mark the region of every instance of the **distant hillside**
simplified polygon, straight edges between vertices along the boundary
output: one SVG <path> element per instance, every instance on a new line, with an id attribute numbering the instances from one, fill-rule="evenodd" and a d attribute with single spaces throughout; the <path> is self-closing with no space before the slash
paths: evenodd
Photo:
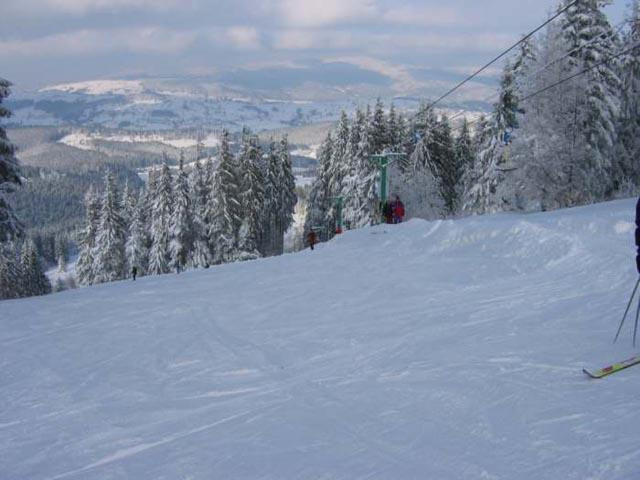
<path id="1" fill-rule="evenodd" d="M 221 78 L 199 77 L 149 78 L 133 80 L 99 80 L 50 86 L 34 92 L 16 90 L 6 103 L 14 114 L 9 121 L 10 126 L 72 126 L 86 128 L 100 128 L 123 129 L 131 131 L 176 130 L 190 128 L 228 129 L 235 132 L 246 126 L 256 131 L 305 126 L 336 121 L 342 109 L 351 112 L 358 106 L 373 102 L 378 95 L 388 102 L 393 101 L 400 110 L 413 111 L 429 96 L 426 92 L 418 95 L 399 95 L 397 91 L 385 87 L 385 83 L 332 85 L 329 78 L 324 84 L 316 82 L 286 83 L 282 86 L 277 82 L 259 84 L 259 73 L 253 72 L 251 78 L 240 75 Z M 474 111 L 489 107 L 469 97 L 447 107 L 457 111 Z"/>

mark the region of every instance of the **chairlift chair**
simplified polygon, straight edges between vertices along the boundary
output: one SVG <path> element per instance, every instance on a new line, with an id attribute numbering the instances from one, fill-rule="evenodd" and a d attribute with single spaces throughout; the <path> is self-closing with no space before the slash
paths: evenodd
<path id="1" fill-rule="evenodd" d="M 502 155 L 497 167 L 500 171 L 504 172 L 508 172 L 516 170 L 518 168 L 513 166 L 511 159 L 510 151 L 510 147 L 513 140 L 512 132 L 509 130 L 505 130 L 501 136 L 502 144 Z"/>

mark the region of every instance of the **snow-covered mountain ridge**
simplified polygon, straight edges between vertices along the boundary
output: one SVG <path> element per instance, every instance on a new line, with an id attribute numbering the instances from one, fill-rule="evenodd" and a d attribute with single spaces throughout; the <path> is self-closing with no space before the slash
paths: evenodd
<path id="1" fill-rule="evenodd" d="M 634 201 L 626 200 L 543 214 L 505 214 L 452 221 L 412 221 L 399 226 L 379 226 L 348 233 L 312 251 L 186 273 L 116 283 L 0 304 L 0 349 L 2 401 L 0 405 L 0 470 L 2 477 L 20 479 L 302 479 L 307 478 L 498 479 L 628 479 L 640 475 L 640 412 L 637 407 L 640 371 L 633 368 L 599 382 L 587 380 L 580 370 L 632 355 L 628 329 L 619 345 L 610 344 L 635 278 L 633 238 Z"/>
<path id="2" fill-rule="evenodd" d="M 177 78 L 107 79 L 53 85 L 34 91 L 15 90 L 6 103 L 13 114 L 9 121 L 10 126 L 73 126 L 87 128 L 101 128 L 142 131 L 175 130 L 197 128 L 239 130 L 246 126 L 254 130 L 289 128 L 337 120 L 342 110 L 353 112 L 355 108 L 375 101 L 376 95 L 394 101 L 399 110 L 414 111 L 425 97 L 417 95 L 399 95 L 389 91 L 369 90 L 361 86 L 341 90 L 325 85 L 307 85 L 303 90 L 276 88 L 262 90 L 245 86 L 221 83 L 215 79 L 195 77 Z M 489 105 L 469 101 L 446 110 L 451 113 L 467 111 L 474 115 Z"/>

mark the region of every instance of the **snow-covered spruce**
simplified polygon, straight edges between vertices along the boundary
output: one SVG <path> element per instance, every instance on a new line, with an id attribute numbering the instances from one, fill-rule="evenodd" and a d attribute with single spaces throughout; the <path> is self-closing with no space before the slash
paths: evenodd
<path id="1" fill-rule="evenodd" d="M 6 195 L 21 185 L 19 165 L 15 153 L 15 147 L 8 139 L 5 129 L 0 124 L 0 300 L 45 294 L 51 292 L 51 287 L 43 272 L 35 247 L 32 240 L 24 238 L 23 226 L 14 213 Z M 1 104 L 10 93 L 10 82 L 0 77 L 0 120 L 10 116 L 11 112 Z"/>
<path id="2" fill-rule="evenodd" d="M 147 188 L 136 197 L 126 185 L 122 196 L 118 198 L 111 176 L 107 177 L 102 203 L 91 188 L 86 197 L 86 221 L 80 236 L 80 251 L 77 269 L 80 282 L 85 285 L 126 278 L 135 270 L 138 275 L 167 273 L 192 268 L 205 268 L 215 264 L 282 254 L 284 234 L 291 225 L 296 201 L 295 184 L 287 138 L 272 142 L 269 153 L 265 155 L 256 135 L 246 129 L 241 150 L 236 158 L 231 151 L 228 131 L 222 134 L 218 158 L 196 163 L 188 174 L 182 157 L 176 176 L 165 163 L 160 170 L 151 172 Z"/>
<path id="3" fill-rule="evenodd" d="M 109 172 L 105 179 L 105 188 L 102 199 L 99 224 L 96 236 L 93 257 L 93 283 L 103 283 L 125 278 L 126 274 L 125 244 L 126 238 L 126 228 L 121 214 L 122 210 L 114 177 Z"/>
<path id="4" fill-rule="evenodd" d="M 13 212 L 7 198 L 8 193 L 21 184 L 19 173 L 18 161 L 15 155 L 15 147 L 9 140 L 3 127 L 0 124 L 0 243 L 5 242 L 19 235 L 22 230 L 22 226 Z M 9 96 L 11 83 L 4 79 L 0 78 L 0 120 L 10 116 L 11 112 L 6 108 L 2 104 L 5 98 Z"/>

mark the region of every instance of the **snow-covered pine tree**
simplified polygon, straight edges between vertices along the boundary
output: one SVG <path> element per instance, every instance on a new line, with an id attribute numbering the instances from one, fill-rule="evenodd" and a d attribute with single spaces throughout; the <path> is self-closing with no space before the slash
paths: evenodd
<path id="1" fill-rule="evenodd" d="M 128 227 L 130 223 L 135 207 L 136 202 L 136 198 L 134 193 L 130 187 L 128 179 L 126 179 L 125 183 L 123 188 L 121 201 L 120 203 L 122 207 L 121 212 L 123 222 L 126 227 Z"/>
<path id="2" fill-rule="evenodd" d="M 170 250 L 171 264 L 178 272 L 183 270 L 191 261 L 195 235 L 194 231 L 193 212 L 193 207 L 191 201 L 187 175 L 184 169 L 184 160 L 181 156 L 178 171 L 173 188 L 174 204 L 169 226 L 171 235 L 170 246 Z"/>
<path id="3" fill-rule="evenodd" d="M 509 207 L 526 210 L 546 210 L 590 201 L 584 194 L 588 191 L 584 157 L 588 156 L 588 148 L 579 131 L 580 99 L 585 93 L 584 78 L 580 77 L 547 90 L 545 88 L 568 75 L 567 58 L 568 48 L 560 23 L 551 23 L 535 47 L 536 57 L 530 68 L 535 71 L 524 81 L 515 79 L 517 97 L 543 91 L 519 107 L 526 112 L 519 119 L 519 129 L 513 133 L 512 141 L 508 148 L 498 143 L 495 149 L 499 157 L 509 151 L 514 170 L 508 174 L 508 181 L 495 187 L 493 197 L 509 198 Z"/>
<path id="4" fill-rule="evenodd" d="M 173 199 L 172 178 L 170 170 L 165 162 L 156 181 L 156 190 L 153 196 L 154 200 L 152 212 L 151 227 L 151 247 L 149 257 L 149 273 L 157 275 L 168 273 L 171 265 L 170 246 L 171 235 L 170 228 L 170 222 L 173 210 Z"/>
<path id="5" fill-rule="evenodd" d="M 135 266 L 137 273 L 141 276 L 146 273 L 148 266 L 148 233 L 145 216 L 147 208 L 144 203 L 145 195 L 140 193 L 138 201 L 133 210 L 129 225 L 127 239 L 125 245 L 127 264 L 126 272 L 128 277 Z"/>
<path id="6" fill-rule="evenodd" d="M 205 196 L 205 209 L 206 209 L 208 200 L 210 197 L 213 186 L 213 181 L 217 166 L 213 158 L 210 157 L 205 160 L 203 170 L 204 190 L 200 190 Z M 221 149 L 218 158 L 218 165 L 222 156 L 231 155 L 228 134 L 225 141 L 224 132 L 221 138 Z"/>
<path id="7" fill-rule="evenodd" d="M 199 160 L 197 160 L 189 178 L 190 183 L 189 187 L 191 194 L 191 199 L 193 211 L 193 223 L 194 235 L 193 250 L 191 258 L 191 263 L 194 268 L 207 268 L 211 263 L 211 257 L 207 233 L 208 227 L 206 216 L 207 203 L 209 196 L 209 184 L 205 180 L 205 173 Z M 212 160 L 207 161 L 212 164 Z M 211 167 L 212 172 L 214 167 Z"/>
<path id="8" fill-rule="evenodd" d="M 358 184 L 360 180 L 359 176 L 358 153 L 361 136 L 364 134 L 369 137 L 371 125 L 368 125 L 367 118 L 362 110 L 358 108 L 354 118 L 349 127 L 349 135 L 343 159 L 343 169 L 339 195 L 343 200 L 343 219 L 344 223 L 347 228 L 355 228 L 360 207 L 360 199 L 358 195 Z"/>
<path id="9" fill-rule="evenodd" d="M 406 147 L 410 152 L 410 165 L 413 170 L 429 169 L 433 174 L 436 170 L 432 150 L 434 145 L 433 138 L 437 125 L 437 118 L 434 111 L 423 104 L 421 106 L 413 119 L 410 129 L 411 134 L 407 141 Z"/>
<path id="10" fill-rule="evenodd" d="M 126 261 L 125 254 L 125 242 L 126 228 L 122 219 L 121 208 L 115 180 L 111 173 L 107 173 L 105 180 L 105 189 L 103 194 L 100 215 L 100 221 L 96 237 L 93 269 L 94 273 L 94 283 L 100 283 L 109 282 L 125 278 Z"/>
<path id="11" fill-rule="evenodd" d="M 472 168 L 468 170 L 463 178 L 464 183 L 462 211 L 469 214 L 483 214 L 498 211 L 499 207 L 494 204 L 497 187 L 503 178 L 498 163 L 501 159 L 498 152 L 499 144 L 494 126 L 487 122 L 479 122 L 476 134 L 477 139 L 476 143 L 477 147 L 476 154 Z"/>
<path id="12" fill-rule="evenodd" d="M 344 177 L 348 174 L 349 166 L 347 157 L 350 134 L 350 121 L 345 111 L 342 111 L 341 116 L 335 134 L 332 151 L 332 156 L 330 161 L 328 174 L 329 190 L 331 196 L 339 196 L 341 191 Z"/>
<path id="13" fill-rule="evenodd" d="M 7 194 L 14 190 L 15 187 L 21 184 L 18 161 L 15 155 L 15 147 L 8 139 L 4 129 L 0 124 L 0 243 L 4 242 L 21 234 L 22 226 L 13 212 L 7 198 Z M 0 120 L 10 116 L 11 112 L 2 105 L 3 101 L 10 93 L 10 89 L 11 83 L 0 77 Z"/>
<path id="14" fill-rule="evenodd" d="M 371 157 L 375 152 L 375 148 L 372 144 L 372 140 L 371 133 L 375 132 L 375 125 L 370 125 L 366 122 L 362 122 L 358 125 L 361 131 L 354 164 L 355 163 L 357 174 L 357 183 L 355 193 L 358 202 L 357 209 L 353 214 L 352 227 L 359 228 L 377 223 L 380 217 L 380 199 L 378 190 L 379 174 L 377 166 L 372 162 Z"/>
<path id="15" fill-rule="evenodd" d="M 203 234 L 207 243 L 208 258 L 210 259 L 211 264 L 217 263 L 215 249 L 216 251 L 215 239 L 213 235 L 213 220 L 216 214 L 217 205 L 215 199 L 214 186 L 216 182 L 217 168 L 219 168 L 220 160 L 223 156 L 221 151 L 218 156 L 218 160 L 217 165 L 211 157 L 207 158 L 204 163 L 203 174 L 206 195 L 204 207 L 204 217 L 203 221 L 204 227 Z M 224 145 L 225 150 L 229 150 L 229 144 Z"/>
<path id="16" fill-rule="evenodd" d="M 140 208 L 139 215 L 144 234 L 143 239 L 143 244 L 145 252 L 144 272 L 149 273 L 148 267 L 149 265 L 149 257 L 152 246 L 152 235 L 151 235 L 153 219 L 153 211 L 157 190 L 156 171 L 149 172 L 146 188 L 142 192 L 138 204 Z"/>
<path id="17" fill-rule="evenodd" d="M 640 55 L 640 47 L 623 56 L 621 64 L 621 107 L 617 122 L 617 134 L 618 140 L 615 145 L 614 166 L 614 176 L 615 186 L 617 190 L 625 189 L 625 184 L 631 183 L 631 188 L 636 189 L 640 187 Z M 631 0 L 629 16 L 630 27 L 624 36 L 622 49 L 626 50 L 640 44 L 640 0 Z M 633 193 L 621 191 L 622 194 Z"/>
<path id="18" fill-rule="evenodd" d="M 384 111 L 384 106 L 380 98 L 378 98 L 375 105 L 369 131 L 371 152 L 374 154 L 382 154 L 389 142 L 389 133 L 387 129 L 387 120 Z"/>
<path id="19" fill-rule="evenodd" d="M 493 118 L 497 135 L 502 135 L 506 132 L 512 131 L 519 128 L 518 113 L 523 113 L 520 108 L 514 71 L 510 62 L 507 62 L 504 68 L 501 82 L 498 101 L 494 106 Z"/>
<path id="20" fill-rule="evenodd" d="M 51 293 L 51 284 L 45 275 L 39 260 L 35 245 L 31 239 L 27 239 L 23 244 L 20 263 L 22 289 L 22 296 L 28 296 L 43 295 Z"/>
<path id="21" fill-rule="evenodd" d="M 84 225 L 78 239 L 79 249 L 79 253 L 76 265 L 76 276 L 80 285 L 90 285 L 94 283 L 94 257 L 97 233 L 99 228 L 100 220 L 100 199 L 91 185 L 85 196 L 84 200 L 85 216 Z"/>
<path id="22" fill-rule="evenodd" d="M 17 265 L 15 253 L 12 242 L 2 242 L 0 245 L 0 300 L 18 298 L 20 295 L 20 273 L 17 269 Z"/>
<path id="23" fill-rule="evenodd" d="M 69 248 L 68 239 L 64 236 L 60 234 L 55 236 L 54 242 L 54 246 L 55 258 L 58 259 L 63 258 L 65 265 L 69 258 L 68 256 Z"/>
<path id="24" fill-rule="evenodd" d="M 253 259 L 260 256 L 259 247 L 262 242 L 263 234 L 261 217 L 264 198 L 262 166 L 262 152 L 258 142 L 258 138 L 245 129 L 243 133 L 241 149 L 239 157 L 239 171 L 241 182 L 240 196 L 242 208 L 242 223 L 239 231 L 238 242 L 239 255 L 237 259 L 244 260 Z"/>
<path id="25" fill-rule="evenodd" d="M 279 204 L 279 213 L 276 249 L 276 254 L 282 254 L 284 247 L 284 235 L 293 223 L 293 216 L 298 200 L 296 192 L 296 184 L 294 176 L 288 138 L 285 134 L 281 139 L 278 146 L 279 172 L 278 180 Z"/>
<path id="26" fill-rule="evenodd" d="M 263 229 L 263 243 L 260 247 L 260 251 L 263 256 L 276 255 L 283 252 L 278 252 L 279 242 L 278 243 L 279 220 L 282 204 L 280 190 L 280 160 L 278 154 L 278 148 L 275 140 L 271 138 L 267 155 L 266 170 L 264 178 L 264 196 L 262 217 Z"/>
<path id="27" fill-rule="evenodd" d="M 327 174 L 327 198 L 329 207 L 327 211 L 327 215 L 322 224 L 329 226 L 328 231 L 329 237 L 334 234 L 337 219 L 336 198 L 342 195 L 344 179 L 349 173 L 350 165 L 348 155 L 348 148 L 350 133 L 350 124 L 349 119 L 345 111 L 342 111 L 340 119 L 333 140 L 332 154 Z"/>
<path id="28" fill-rule="evenodd" d="M 615 120 L 618 111 L 616 61 L 609 62 L 585 74 L 580 73 L 619 52 L 617 36 L 610 26 L 601 8 L 608 2 L 585 0 L 572 5 L 561 21 L 550 24 L 545 33 L 532 48 L 534 53 L 525 55 L 528 73 L 525 78 L 520 78 L 523 68 L 517 68 L 518 58 L 513 62 L 516 98 L 542 91 L 518 106 L 525 112 L 518 115 L 520 128 L 514 133 L 510 147 L 506 148 L 498 144 L 496 151 L 508 151 L 515 170 L 507 175 L 508 180 L 496 186 L 491 204 L 495 206 L 498 199 L 504 202 L 498 209 L 545 210 L 583 204 L 607 198 L 613 194 L 616 187 L 616 156 L 612 155 L 611 145 L 616 143 Z M 545 91 L 548 86 L 575 74 L 579 76 Z"/>
<path id="29" fill-rule="evenodd" d="M 399 143 L 395 151 L 405 155 L 400 161 L 399 166 L 402 172 L 408 172 L 411 168 L 411 156 L 415 148 L 417 142 L 416 137 L 417 132 L 413 130 L 413 127 L 409 121 L 403 116 L 399 115 L 398 119 Z"/>
<path id="30" fill-rule="evenodd" d="M 478 126 L 476 134 L 479 138 L 474 164 L 464 177 L 464 192 L 462 201 L 463 209 L 466 213 L 477 214 L 491 213 L 512 208 L 515 197 L 512 193 L 512 185 L 502 185 L 506 178 L 505 171 L 510 159 L 509 150 L 504 143 L 505 134 L 509 134 L 519 127 L 518 116 L 521 112 L 512 63 L 507 62 L 504 68 L 499 91 L 499 100 L 495 103 L 493 112 L 489 121 Z"/>
<path id="31" fill-rule="evenodd" d="M 18 248 L 14 241 L 0 242 L 0 300 L 7 299 L 12 299 L 24 297 L 31 294 L 25 288 L 25 280 Z"/>
<path id="32" fill-rule="evenodd" d="M 224 263 L 231 262 L 237 259 L 238 234 L 242 220 L 242 204 L 240 198 L 240 187 L 234 158 L 230 150 L 229 137 L 228 131 L 224 130 L 221 137 L 218 166 L 210 180 L 210 198 L 207 204 L 207 218 L 209 226 L 209 235 L 214 263 Z"/>
<path id="33" fill-rule="evenodd" d="M 454 215 L 457 211 L 459 203 L 458 193 L 459 189 L 459 183 L 463 174 L 462 165 L 459 164 L 454 145 L 450 124 L 448 118 L 443 115 L 435 125 L 431 137 L 430 135 L 431 144 L 429 147 L 431 154 L 431 161 L 432 172 L 434 176 L 438 181 L 441 195 L 443 199 L 447 215 Z"/>
<path id="34" fill-rule="evenodd" d="M 589 192 L 593 199 L 602 199 L 612 194 L 613 188 L 613 168 L 612 147 L 616 140 L 615 120 L 618 116 L 620 107 L 618 96 L 620 85 L 618 60 L 612 59 L 574 81 L 580 84 L 580 89 L 576 93 L 576 116 L 575 127 L 582 141 L 586 141 L 588 148 L 585 156 L 577 167 L 583 171 L 581 177 L 589 183 L 579 187 Z M 575 73 L 592 67 L 618 52 L 620 43 L 618 36 L 611 26 L 603 9 L 613 0 L 582 0 L 570 7 L 563 17 L 562 26 L 562 35 L 565 41 L 567 51 L 572 52 L 567 63 L 567 73 Z M 570 0 L 565 0 L 566 5 Z"/>
<path id="35" fill-rule="evenodd" d="M 403 133 L 401 126 L 401 122 L 403 122 L 402 116 L 396 113 L 394 104 L 391 103 L 387 120 L 386 130 L 387 136 L 386 141 L 386 145 L 389 150 L 393 152 L 399 152 L 402 141 Z"/>
<path id="36" fill-rule="evenodd" d="M 66 273 L 67 267 L 67 262 L 64 256 L 62 255 L 58 255 L 57 260 L 57 272 L 62 274 Z"/>
<path id="37" fill-rule="evenodd" d="M 511 70 L 514 76 L 515 90 L 518 97 L 522 97 L 524 91 L 529 91 L 529 79 L 533 73 L 533 69 L 537 61 L 536 45 L 531 37 L 525 39 L 519 44 L 517 52 L 512 62 Z"/>
<path id="38" fill-rule="evenodd" d="M 312 228 L 326 230 L 328 226 L 326 222 L 331 204 L 329 188 L 329 179 L 330 165 L 333 154 L 334 142 L 330 131 L 318 151 L 316 177 L 311 187 L 309 198 L 304 230 L 305 243 L 308 234 Z"/>
<path id="39" fill-rule="evenodd" d="M 455 141 L 455 150 L 458 162 L 462 167 L 463 171 L 465 171 L 472 168 L 474 156 L 474 146 L 467 118 L 465 116 Z"/>

